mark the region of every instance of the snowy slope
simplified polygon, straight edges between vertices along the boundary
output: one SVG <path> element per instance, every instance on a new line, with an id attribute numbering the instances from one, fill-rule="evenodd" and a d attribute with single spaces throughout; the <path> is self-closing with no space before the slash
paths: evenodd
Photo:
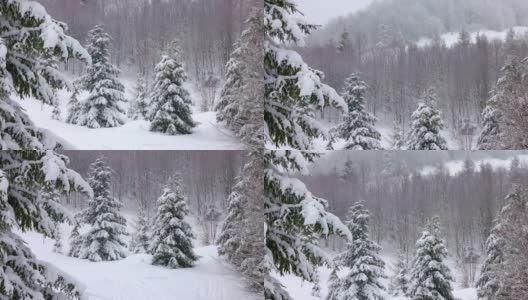
<path id="1" fill-rule="evenodd" d="M 26 111 L 36 126 L 49 130 L 60 140 L 66 141 L 65 147 L 72 150 L 238 150 L 243 149 L 242 144 L 234 137 L 233 133 L 217 122 L 215 112 L 200 112 L 196 107 L 192 107 L 193 111 L 193 117 L 199 124 L 194 130 L 193 134 L 170 136 L 159 133 L 149 132 L 149 121 L 129 121 L 121 127 L 92 129 L 86 127 L 68 124 L 62 121 L 58 121 L 51 118 L 52 106 L 44 105 L 40 102 L 33 99 L 24 99 L 19 102 Z M 62 120 L 66 120 L 70 93 L 62 89 L 58 94 Z M 134 81 L 121 79 L 126 88 L 125 99 L 133 99 Z M 200 102 L 199 94 L 190 89 L 195 104 Z M 84 99 L 85 93 L 79 99 Z"/>
<path id="2" fill-rule="evenodd" d="M 244 283 L 239 274 L 235 271 L 219 257 L 215 246 L 198 246 L 195 250 L 200 259 L 193 268 L 172 270 L 167 268 L 150 265 L 151 256 L 144 254 L 132 255 L 119 261 L 97 263 L 70 257 L 52 252 L 54 240 L 43 239 L 42 235 L 32 232 L 28 232 L 21 235 L 38 258 L 51 263 L 63 271 L 69 274 L 85 285 L 89 300 L 172 300 L 176 299 L 195 300 L 230 300 L 235 299 L 260 300 L 261 296 L 245 291 Z M 65 254 L 69 245 L 67 241 L 71 230 L 71 226 L 63 224 L 61 227 Z M 127 230 L 132 231 L 130 222 Z M 125 215 L 127 219 L 131 219 L 129 215 Z"/>
<path id="3" fill-rule="evenodd" d="M 477 35 L 482 35 L 486 36 L 490 40 L 500 40 L 504 41 L 506 39 L 507 33 L 509 29 L 502 31 L 482 30 L 477 32 L 473 32 L 470 34 L 472 43 L 475 43 Z M 458 41 L 460 33 L 458 32 L 450 32 L 441 35 L 441 37 L 445 43 L 447 47 L 451 47 L 455 45 Z M 514 32 L 518 36 L 523 35 L 528 33 L 528 27 L 524 27 L 518 26 L 520 27 L 513 27 Z M 418 47 L 424 47 L 429 45 L 433 41 L 429 38 L 421 38 L 417 43 Z"/>

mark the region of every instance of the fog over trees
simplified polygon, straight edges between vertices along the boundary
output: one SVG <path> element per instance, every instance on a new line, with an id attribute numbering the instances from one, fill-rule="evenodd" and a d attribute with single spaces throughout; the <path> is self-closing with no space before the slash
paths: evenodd
<path id="1" fill-rule="evenodd" d="M 90 164 L 97 158 L 103 155 L 113 171 L 113 180 L 111 184 L 111 194 L 124 204 L 123 210 L 134 213 L 140 209 L 146 209 L 147 218 L 153 218 L 156 210 L 156 201 L 162 193 L 162 188 L 167 184 L 171 185 L 171 177 L 177 172 L 181 174 L 185 190 L 188 196 L 188 205 L 191 212 L 200 221 L 204 236 L 200 237 L 207 243 L 213 243 L 216 236 L 218 227 L 227 211 L 228 197 L 235 183 L 235 179 L 246 159 L 246 152 L 240 151 L 64 151 L 71 161 L 71 168 L 84 176 L 88 173 Z M 79 194 L 73 194 L 62 201 L 77 209 L 85 208 L 87 204 L 86 198 Z"/>
<path id="2" fill-rule="evenodd" d="M 518 145 L 507 142 L 497 142 L 490 146 L 476 145 L 482 128 L 486 127 L 484 111 L 490 99 L 501 92 L 495 91 L 498 82 L 507 80 L 511 57 L 518 58 L 518 65 L 528 56 L 528 37 L 526 29 L 528 22 L 528 2 L 515 0 L 501 1 L 439 1 L 435 0 L 417 1 L 413 0 L 391 1 L 376 1 L 366 9 L 344 17 L 340 16 L 314 31 L 307 38 L 307 46 L 298 49 L 306 63 L 324 73 L 324 82 L 341 92 L 345 85 L 345 80 L 353 73 L 359 73 L 368 87 L 365 102 L 367 110 L 379 118 L 379 126 L 394 131 L 393 127 L 401 129 L 401 134 L 405 139 L 411 133 L 411 116 L 421 102 L 427 102 L 428 92 L 432 87 L 436 93 L 435 105 L 439 110 L 445 126 L 443 134 L 452 149 L 456 143 L 457 149 L 523 149 L 525 145 Z M 343 114 L 327 107 L 321 117 L 333 125 L 338 124 Z M 509 113 L 500 122 L 504 127 L 512 119 L 517 119 Z M 525 139 L 522 133 L 503 133 L 516 136 L 512 139 Z M 302 13 L 302 0 L 297 7 Z M 525 117 L 525 109 L 517 113 Z M 503 102 L 515 102 L 504 97 Z M 521 66 L 513 66 L 519 69 L 525 73 Z M 521 89 L 514 93 L 525 93 Z M 493 30 L 503 33 L 489 33 Z M 517 126 L 525 126 L 517 121 Z M 452 33 L 449 37 L 441 35 Z M 510 140 L 509 136 L 502 140 Z"/>
<path id="3" fill-rule="evenodd" d="M 459 151 L 420 153 L 410 153 L 390 151 L 362 153 L 348 153 L 339 151 L 327 154 L 313 165 L 311 175 L 300 178 L 314 194 L 328 200 L 330 210 L 342 219 L 346 219 L 345 213 L 356 201 L 363 201 L 371 213 L 371 236 L 379 243 L 393 245 L 404 250 L 406 255 L 412 255 L 414 245 L 427 221 L 435 216 L 439 216 L 450 252 L 455 258 L 462 259 L 468 249 L 474 249 L 477 253 L 482 253 L 497 213 L 505 203 L 505 197 L 513 184 L 528 184 L 528 175 L 527 152 L 467 152 Z M 344 249 L 344 240 L 335 239 L 326 244 L 333 249 Z"/>
<path id="4" fill-rule="evenodd" d="M 149 73 L 153 72 L 153 66 L 158 62 L 160 49 L 176 38 L 181 41 L 185 56 L 185 60 L 192 69 L 191 73 L 195 79 L 202 79 L 210 72 L 218 75 L 223 74 L 223 70 L 236 41 L 243 29 L 243 23 L 248 17 L 250 8 L 257 2 L 253 1 L 229 0 L 214 1 L 204 0 L 193 1 L 189 0 L 177 1 L 155 0 L 79 0 L 75 1 L 65 0 L 44 0 L 40 1 L 54 18 L 68 24 L 70 35 L 81 41 L 86 39 L 88 31 L 98 24 L 104 24 L 113 39 L 112 60 L 118 67 L 125 67 L 129 65 L 136 65 L 140 71 Z"/>
<path id="5" fill-rule="evenodd" d="M 412 0 L 379 0 L 373 2 L 368 8 L 346 16 L 337 16 L 326 25 L 315 33 L 311 40 L 317 43 L 323 43 L 332 39 L 335 41 L 339 40 L 340 34 L 345 27 L 352 37 L 361 37 L 364 46 L 374 45 L 378 43 L 381 29 L 385 30 L 388 36 L 397 37 L 403 42 L 412 42 L 424 37 L 432 37 L 436 34 L 448 32 L 457 32 L 463 29 L 470 31 L 476 31 L 484 29 L 501 30 L 515 26 L 523 26 L 528 24 L 528 2 L 521 0 L 494 0 L 490 1 L 474 0 L 459 1 L 455 0 L 424 0 L 420 1 Z M 303 0 L 298 2 L 302 9 Z"/>

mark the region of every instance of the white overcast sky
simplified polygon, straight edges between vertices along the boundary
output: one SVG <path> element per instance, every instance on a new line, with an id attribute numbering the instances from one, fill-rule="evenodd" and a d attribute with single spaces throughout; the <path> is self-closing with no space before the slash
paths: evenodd
<path id="1" fill-rule="evenodd" d="M 332 18 L 349 14 L 365 7 L 374 0 L 296 0 L 299 9 L 306 17 L 309 21 L 319 25 L 323 25 Z"/>

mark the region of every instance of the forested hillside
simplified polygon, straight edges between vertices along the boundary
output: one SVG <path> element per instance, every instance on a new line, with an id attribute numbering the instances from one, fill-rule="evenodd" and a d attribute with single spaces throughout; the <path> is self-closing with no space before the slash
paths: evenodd
<path id="1" fill-rule="evenodd" d="M 364 10 L 348 16 L 337 16 L 325 26 L 313 35 L 312 41 L 325 42 L 331 39 L 337 40 L 344 27 L 354 37 L 361 36 L 366 46 L 374 45 L 387 36 L 394 40 L 414 41 L 422 37 L 430 37 L 437 33 L 456 32 L 465 29 L 469 31 L 474 31 L 483 29 L 500 30 L 515 26 L 528 24 L 528 2 L 521 0 L 467 0 L 463 1 L 455 0 L 425 0 L 421 1 L 409 0 L 378 0 Z"/>

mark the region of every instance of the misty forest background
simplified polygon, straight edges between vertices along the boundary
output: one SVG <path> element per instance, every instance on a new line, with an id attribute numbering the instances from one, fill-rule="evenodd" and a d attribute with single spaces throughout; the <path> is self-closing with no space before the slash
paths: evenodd
<path id="1" fill-rule="evenodd" d="M 156 200 L 161 196 L 163 187 L 167 184 L 171 185 L 171 177 L 177 173 L 181 175 L 191 214 L 195 219 L 200 227 L 196 229 L 200 240 L 206 245 L 214 244 L 220 225 L 226 217 L 229 196 L 236 181 L 236 177 L 247 159 L 246 152 L 240 151 L 63 151 L 71 160 L 70 167 L 84 177 L 88 174 L 90 165 L 99 157 L 104 156 L 109 166 L 113 171 L 111 194 L 123 204 L 123 211 L 137 215 L 141 207 L 145 207 L 148 220 L 153 218 L 157 208 Z M 84 209 L 88 203 L 87 199 L 84 195 L 77 193 L 72 193 L 67 197 L 62 198 L 63 203 L 76 210 Z"/>
<path id="2" fill-rule="evenodd" d="M 136 77 L 143 74 L 149 83 L 154 77 L 154 68 L 159 61 L 162 52 L 170 42 L 176 39 L 180 42 L 182 60 L 186 66 L 186 70 L 192 81 L 200 91 L 203 99 L 200 108 L 204 111 L 212 110 L 215 98 L 222 87 L 226 64 L 238 38 L 244 29 L 244 22 L 248 19 L 251 8 L 255 6 L 255 1 L 231 0 L 210 1 L 206 0 L 189 0 L 175 1 L 153 0 L 81 0 L 77 1 L 63 0 L 43 0 L 39 1 L 53 18 L 68 24 L 68 34 L 84 44 L 88 33 L 95 25 L 102 24 L 113 40 L 110 52 L 112 63 L 122 70 L 125 76 Z M 64 68 L 74 74 L 81 74 L 84 63 L 71 60 Z"/>
<path id="3" fill-rule="evenodd" d="M 305 61 L 311 66 L 324 72 L 326 83 L 340 91 L 346 78 L 353 72 L 359 72 L 369 87 L 366 101 L 367 109 L 379 118 L 386 127 L 398 126 L 407 135 L 412 113 L 429 88 L 434 87 L 438 98 L 437 104 L 446 125 L 463 149 L 470 149 L 480 131 L 481 114 L 501 74 L 501 70 L 508 56 L 513 55 L 523 58 L 528 56 L 528 36 L 524 26 L 528 26 L 528 2 L 520 0 L 488 1 L 473 0 L 460 2 L 455 0 L 440 1 L 434 0 L 415 1 L 411 0 L 396 1 L 376 1 L 364 10 L 345 16 L 339 16 L 320 27 L 307 37 L 307 46 L 298 49 Z M 321 117 L 332 123 L 337 123 L 340 115 L 334 108 L 326 108 Z M 506 31 L 512 28 L 505 39 L 498 39 L 493 35 L 484 34 L 486 30 Z M 452 33 L 456 37 L 454 43 L 447 45 L 441 34 Z M 298 8 L 302 12 L 302 0 Z"/>
<path id="4" fill-rule="evenodd" d="M 328 201 L 328 210 L 344 221 L 349 208 L 357 201 L 363 201 L 371 214 L 370 226 L 371 238 L 386 249 L 401 249 L 408 259 L 413 257 L 415 250 L 415 242 L 421 236 L 421 231 L 430 219 L 437 215 L 440 219 L 447 246 L 450 254 L 457 262 L 461 273 L 469 278 L 464 278 L 465 287 L 469 287 L 475 280 L 477 264 L 484 260 L 486 240 L 489 235 L 498 212 L 505 204 L 505 198 L 514 183 L 526 186 L 528 182 L 528 166 L 525 152 L 498 151 L 474 152 L 455 151 L 410 153 L 401 151 L 365 152 L 348 153 L 340 151 L 336 151 L 321 158 L 311 166 L 311 175 L 299 177 L 312 193 Z M 346 240 L 334 236 L 322 243 L 331 250 L 339 252 L 346 246 Z M 457 172 L 447 167 L 447 162 L 463 161 L 463 167 Z M 468 258 L 469 254 L 478 256 L 477 262 L 474 257 Z"/>

